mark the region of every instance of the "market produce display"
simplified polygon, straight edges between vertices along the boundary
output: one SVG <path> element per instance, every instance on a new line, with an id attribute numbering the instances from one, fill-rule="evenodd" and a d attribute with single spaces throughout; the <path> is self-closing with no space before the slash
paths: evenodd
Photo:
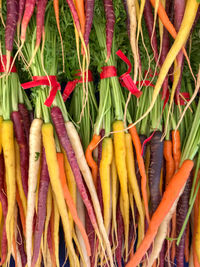
<path id="1" fill-rule="evenodd" d="M 53 266 L 87 267 L 104 266 L 124 266 L 128 267 L 141 266 L 200 266 L 200 103 L 199 99 L 200 79 L 200 0 L 25 0 L 0 0 L 0 266 Z"/>

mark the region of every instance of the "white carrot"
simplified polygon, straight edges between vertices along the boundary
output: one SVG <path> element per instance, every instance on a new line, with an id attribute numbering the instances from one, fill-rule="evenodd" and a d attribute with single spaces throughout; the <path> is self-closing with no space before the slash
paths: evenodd
<path id="1" fill-rule="evenodd" d="M 29 267 L 31 266 L 32 246 L 33 216 L 34 218 L 35 206 L 36 193 L 37 183 L 38 173 L 40 164 L 41 142 L 41 129 L 43 121 L 40 119 L 34 119 L 31 125 L 30 131 L 29 144 L 29 171 L 28 186 L 27 207 L 26 226 L 26 244 L 27 262 L 27 266 Z"/>

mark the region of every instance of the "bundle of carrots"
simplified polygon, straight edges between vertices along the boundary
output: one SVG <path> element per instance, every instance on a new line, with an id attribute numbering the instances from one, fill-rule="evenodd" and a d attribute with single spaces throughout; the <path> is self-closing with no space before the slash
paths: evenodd
<path id="1" fill-rule="evenodd" d="M 200 266 L 200 128 L 200 102 L 198 98 L 200 85 L 200 55 L 199 51 L 200 39 L 200 8 L 198 0 L 140 0 L 66 0 L 1 0 L 0 6 L 0 189 L 0 265 L 7 266 L 15 262 L 15 266 L 120 266 L 161 266 L 175 264 L 181 267 L 187 263 L 191 266 Z"/>

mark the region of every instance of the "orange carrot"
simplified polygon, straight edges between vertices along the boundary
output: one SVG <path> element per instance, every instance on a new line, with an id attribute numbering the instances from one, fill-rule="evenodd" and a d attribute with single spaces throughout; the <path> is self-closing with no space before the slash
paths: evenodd
<path id="1" fill-rule="evenodd" d="M 175 166 L 175 171 L 177 171 L 179 167 L 181 155 L 181 147 L 180 132 L 177 130 L 173 130 L 172 133 L 172 139 L 173 151 L 173 155 Z"/>
<path id="2" fill-rule="evenodd" d="M 164 148 L 163 150 L 164 158 L 166 162 L 166 169 L 165 182 L 166 186 L 167 186 L 172 177 L 174 173 L 175 163 L 174 165 L 174 160 L 172 154 L 172 144 L 171 140 L 165 140 L 164 143 Z"/>
<path id="3" fill-rule="evenodd" d="M 98 170 L 98 166 L 96 162 L 94 160 L 92 154 L 92 152 L 97 145 L 101 138 L 100 135 L 98 135 L 94 134 L 92 139 L 86 150 L 85 154 L 86 160 L 89 166 L 92 170 L 92 175 L 95 187 L 96 189 L 97 187 L 97 180 Z"/>
<path id="4" fill-rule="evenodd" d="M 84 4 L 84 0 L 75 0 L 75 4 L 76 8 L 80 23 L 82 35 L 84 36 L 85 28 L 85 15 Z"/>
<path id="5" fill-rule="evenodd" d="M 89 256 L 91 255 L 91 251 L 89 242 L 88 237 L 85 230 L 83 225 L 78 216 L 77 212 L 76 207 L 70 194 L 66 181 L 66 177 L 64 167 L 64 158 L 63 153 L 57 153 L 57 158 L 59 166 L 60 175 L 60 179 L 63 190 L 65 200 L 68 206 L 68 207 L 73 219 L 77 225 L 82 235 L 83 239 L 84 240 L 88 255 Z"/>
<path id="6" fill-rule="evenodd" d="M 149 226 L 145 236 L 139 247 L 132 258 L 131 259 L 126 266 L 127 267 L 136 267 L 140 262 L 147 251 L 151 245 L 157 233 L 159 227 L 162 222 L 166 216 L 174 206 L 175 205 L 176 205 L 178 200 L 192 169 L 194 164 L 192 160 L 185 160 L 182 165 L 178 171 L 172 178 L 166 190 L 163 195 L 163 197 L 158 207 L 154 213 L 149 224 Z"/>
<path id="7" fill-rule="evenodd" d="M 142 195 L 144 203 L 146 217 L 148 222 L 150 221 L 148 206 L 147 188 L 147 180 L 145 168 L 144 161 L 142 155 L 142 148 L 140 140 L 135 126 L 134 126 L 129 129 L 135 149 L 138 163 L 138 165 L 141 177 L 141 187 Z"/>

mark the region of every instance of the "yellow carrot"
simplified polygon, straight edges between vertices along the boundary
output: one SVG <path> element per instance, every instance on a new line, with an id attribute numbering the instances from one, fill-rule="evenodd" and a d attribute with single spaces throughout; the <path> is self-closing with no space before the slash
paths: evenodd
<path id="1" fill-rule="evenodd" d="M 116 247 L 118 246 L 117 227 L 116 215 L 117 213 L 117 205 L 119 189 L 119 184 L 118 180 L 117 173 L 116 165 L 114 155 L 113 157 L 111 167 L 111 172 L 112 190 L 112 239 L 114 243 L 113 246 Z"/>
<path id="2" fill-rule="evenodd" d="M 104 214 L 104 224 L 108 235 L 109 235 L 111 218 L 111 205 L 110 207 L 111 201 L 111 194 L 110 192 L 111 188 L 110 183 L 111 185 L 111 179 L 110 175 L 111 169 L 111 165 L 113 154 L 113 150 L 112 139 L 110 138 L 105 138 L 102 143 L 102 158 L 100 162 L 100 175 L 102 192 L 103 202 L 104 210 L 103 208 Z"/>
<path id="3" fill-rule="evenodd" d="M 124 222 L 125 236 L 125 261 L 127 260 L 128 256 L 128 247 L 129 227 L 129 207 L 128 186 L 128 181 L 126 163 L 126 153 L 125 140 L 124 125 L 122 121 L 115 121 L 113 124 L 114 138 L 115 158 L 117 170 L 118 175 L 120 183 L 120 187 L 123 201 L 123 214 L 122 212 Z"/>
<path id="4" fill-rule="evenodd" d="M 133 147 L 132 146 L 132 139 L 130 134 L 128 133 L 125 134 L 126 152 L 126 159 L 128 176 L 129 184 L 130 184 L 138 211 L 140 217 L 138 227 L 138 245 L 139 245 L 144 236 L 144 211 L 142 202 L 138 185 L 135 171 Z"/>
<path id="5" fill-rule="evenodd" d="M 15 166 L 15 155 L 14 138 L 13 125 L 12 121 L 8 120 L 9 121 L 3 121 L 2 126 L 2 146 L 4 155 L 6 174 L 7 197 L 8 203 L 8 208 L 6 220 L 6 228 L 8 247 L 8 252 L 10 255 L 11 251 L 12 239 L 13 235 L 12 230 L 13 230 L 11 226 L 12 218 L 14 215 L 15 204 L 16 196 L 16 187 Z"/>
<path id="6" fill-rule="evenodd" d="M 61 184 L 59 176 L 59 167 L 57 159 L 56 148 L 54 137 L 53 127 L 52 124 L 48 123 L 47 124 L 43 124 L 42 129 L 42 135 L 43 143 L 45 150 L 46 157 L 51 184 L 53 192 L 54 193 L 58 208 L 62 221 L 65 238 L 69 254 L 70 260 L 73 266 L 77 266 L 79 265 L 77 256 L 76 255 L 73 245 L 72 240 L 72 236 L 70 232 L 70 229 L 69 218 L 65 201 L 63 194 L 63 190 Z"/>

